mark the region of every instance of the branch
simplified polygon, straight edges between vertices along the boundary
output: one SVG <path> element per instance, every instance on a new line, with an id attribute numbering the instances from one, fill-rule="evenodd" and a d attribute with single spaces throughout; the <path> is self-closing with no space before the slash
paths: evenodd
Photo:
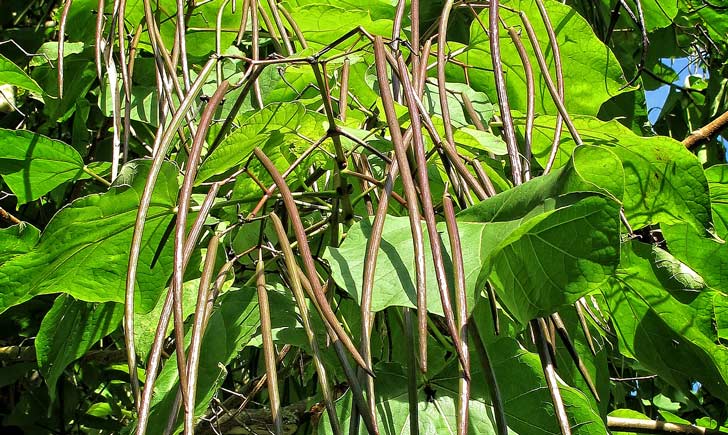
<path id="1" fill-rule="evenodd" d="M 688 149 L 692 149 L 698 145 L 711 140 L 719 134 L 728 124 L 728 111 L 727 111 L 703 127 L 694 131 L 686 138 L 682 142 Z"/>
<path id="2" fill-rule="evenodd" d="M 627 418 L 615 417 L 607 417 L 607 425 L 610 431 L 626 431 L 638 433 L 663 434 L 709 435 L 720 434 L 721 432 L 717 430 L 690 425 L 660 421 Z"/>

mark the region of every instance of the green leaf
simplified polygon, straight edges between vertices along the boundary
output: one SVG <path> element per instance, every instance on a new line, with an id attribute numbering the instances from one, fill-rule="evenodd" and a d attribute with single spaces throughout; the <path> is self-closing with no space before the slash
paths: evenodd
<path id="1" fill-rule="evenodd" d="M 138 160 L 125 164 L 115 184 L 108 192 L 80 198 L 63 208 L 51 219 L 33 250 L 25 254 L 16 256 L 0 266 L 0 288 L 4 289 L 0 296 L 0 313 L 37 295 L 62 292 L 81 300 L 92 302 L 116 302 L 123 303 L 130 245 L 140 197 L 145 184 L 149 166 L 149 160 Z M 153 308 L 171 273 L 172 253 L 172 242 L 167 240 L 178 194 L 177 169 L 174 164 L 164 163 L 155 187 L 142 241 L 137 279 L 136 308 L 144 312 Z"/>
<path id="2" fill-rule="evenodd" d="M 709 227 L 711 212 L 707 180 L 699 160 L 678 141 L 664 136 L 640 137 L 616 121 L 605 122 L 589 117 L 573 117 L 575 126 L 585 144 L 607 148 L 620 159 L 624 168 L 624 193 L 623 206 L 628 221 L 635 230 L 651 224 L 686 221 L 698 228 Z M 554 117 L 537 117 L 535 125 L 533 151 L 538 163 L 545 166 L 553 137 Z M 565 130 L 554 166 L 566 164 L 576 145 Z"/>
<path id="3" fill-rule="evenodd" d="M 146 123 L 154 126 L 158 125 L 158 109 L 159 101 L 157 95 L 157 89 L 150 86 L 145 86 L 135 85 L 131 90 L 131 101 L 129 102 L 124 98 L 120 106 L 120 113 L 124 113 L 126 104 L 130 104 L 130 119 Z M 111 87 L 108 82 L 103 86 L 99 102 L 99 108 L 103 113 L 105 117 L 113 117 L 113 107 Z"/>
<path id="4" fill-rule="evenodd" d="M 230 135 L 211 153 L 205 159 L 200 167 L 196 182 L 201 183 L 213 176 L 218 175 L 247 161 L 255 147 L 264 148 L 267 141 L 281 137 L 282 133 L 293 132 L 299 127 L 306 112 L 305 107 L 299 103 L 277 103 L 265 107 L 264 109 L 243 114 L 240 118 L 241 127 Z"/>
<path id="5" fill-rule="evenodd" d="M 562 60 L 565 90 L 565 106 L 570 114 L 596 115 L 601 105 L 610 98 L 627 90 L 620 89 L 625 83 L 622 70 L 616 58 L 594 33 L 589 23 L 570 7 L 555 1 L 544 2 L 557 37 Z M 488 23 L 488 10 L 481 12 L 479 20 L 473 20 L 470 29 L 470 41 L 467 51 L 455 58 L 475 68 L 468 68 L 468 82 L 478 91 L 485 92 L 492 101 L 497 101 L 490 50 L 490 41 L 480 22 Z M 507 80 L 507 87 L 511 108 L 525 113 L 527 101 L 525 74 L 518 52 L 505 31 L 501 31 L 501 55 Z M 504 6 L 525 12 L 535 32 L 554 81 L 555 77 L 554 62 L 546 29 L 535 2 L 518 0 L 503 1 Z M 523 31 L 521 38 L 527 51 L 534 72 L 535 88 L 535 112 L 541 114 L 556 114 L 557 112 L 547 88 L 531 46 Z M 500 14 L 506 25 L 521 29 L 523 25 L 517 13 L 502 7 Z M 466 83 L 462 67 L 453 65 L 448 67 L 448 79 Z M 449 43 L 451 50 L 455 45 Z"/>
<path id="6" fill-rule="evenodd" d="M 50 41 L 44 43 L 37 51 L 35 56 L 31 59 L 30 64 L 31 67 L 46 65 L 51 61 L 57 61 L 58 57 L 58 49 L 59 45 L 58 41 Z M 64 58 L 74 54 L 78 54 L 83 52 L 85 45 L 83 42 L 64 42 Z"/>
<path id="7" fill-rule="evenodd" d="M 63 183 L 77 179 L 83 174 L 84 163 L 78 152 L 67 144 L 27 130 L 14 130 L 0 129 L 0 141 L 3 145 L 0 149 L 0 174 L 5 182 L 18 198 L 18 204 L 23 204 L 39 198 Z"/>
<path id="8" fill-rule="evenodd" d="M 33 76 L 43 87 L 45 91 L 45 105 L 42 112 L 49 118 L 49 122 L 53 123 L 66 121 L 75 112 L 78 100 L 86 98 L 97 79 L 96 64 L 85 57 L 75 56 L 66 59 L 64 66 L 64 83 L 63 98 L 58 100 L 59 91 L 57 73 L 57 69 L 45 66 L 36 67 L 33 71 Z"/>
<path id="9" fill-rule="evenodd" d="M 385 222 L 382 241 L 376 267 L 372 300 L 372 311 L 377 312 L 391 306 L 415 307 L 417 298 L 414 282 L 414 251 L 410 226 L 408 218 L 388 215 Z M 323 258 L 331 265 L 333 279 L 359 303 L 361 299 L 361 283 L 363 275 L 367 242 L 371 233 L 371 223 L 365 218 L 353 225 L 347 233 L 347 237 L 339 248 L 327 248 Z M 429 312 L 443 315 L 427 231 L 423 228 L 425 250 L 427 295 L 427 307 Z M 471 254 L 464 257 L 464 266 L 468 299 L 468 306 L 472 309 L 476 289 L 475 285 L 478 271 L 483 260 L 480 247 L 468 249 L 464 245 L 463 250 Z M 451 258 L 449 252 L 449 238 L 444 230 L 444 225 L 440 225 L 439 230 L 442 245 L 447 250 L 442 253 L 451 289 L 453 287 Z M 479 240 L 478 227 L 465 225 L 460 227 L 460 236 L 464 243 L 469 240 Z"/>
<path id="10" fill-rule="evenodd" d="M 724 401 L 728 398 L 728 348 L 718 344 L 704 334 L 695 324 L 696 311 L 689 306 L 678 301 L 666 289 L 679 290 L 684 287 L 656 264 L 652 246 L 633 241 L 622 246 L 622 260 L 619 268 L 603 292 L 610 310 L 619 340 L 619 348 L 622 354 L 638 360 L 640 364 L 683 392 L 690 392 L 693 382 L 697 380 L 712 394 Z"/>
<path id="11" fill-rule="evenodd" d="M 23 223 L 0 229 L 0 244 L 3 248 L 0 252 L 0 265 L 18 255 L 28 253 L 37 242 L 39 238 L 40 232 L 37 228 L 27 223 Z"/>
<path id="12" fill-rule="evenodd" d="M 287 8 L 303 34 L 311 49 L 320 49 L 353 29 L 357 26 L 361 26 L 371 34 L 391 37 L 393 24 L 391 19 L 392 9 L 387 12 L 387 18 L 373 17 L 371 11 L 361 3 L 355 2 L 347 4 L 325 0 L 313 3 Z"/>
<path id="13" fill-rule="evenodd" d="M 482 230 L 478 237 L 461 235 L 464 252 L 480 252 L 484 260 L 478 280 L 479 286 L 487 279 L 494 284 L 501 300 L 516 319 L 522 322 L 551 313 L 595 289 L 612 273 L 619 260 L 619 205 L 615 200 L 621 197 L 621 167 L 613 154 L 607 150 L 591 147 L 582 147 L 576 151 L 570 164 L 544 177 L 540 177 L 482 202 L 460 213 L 458 219 L 460 225 L 478 225 Z M 478 240 L 479 246 L 467 246 L 470 240 Z"/>
<path id="14" fill-rule="evenodd" d="M 714 228 L 717 235 L 724 239 L 728 238 L 728 165 L 716 165 L 706 169 L 705 174 L 709 185 Z"/>
<path id="15" fill-rule="evenodd" d="M 81 357 L 98 341 L 112 332 L 119 326 L 123 313 L 123 305 L 114 303 L 90 303 L 77 300 L 63 293 L 57 298 L 52 307 L 45 316 L 35 341 L 36 354 L 39 368 L 48 385 L 51 402 L 55 399 L 56 383 L 69 364 Z"/>
<path id="16" fill-rule="evenodd" d="M 534 318 L 547 315 L 595 290 L 613 273 L 619 258 L 619 204 L 601 195 L 582 196 L 574 194 L 554 200 L 547 200 L 541 213 L 530 219 L 487 224 L 491 229 L 491 239 L 495 246 L 481 272 L 479 282 L 487 279 L 494 285 L 501 300 L 517 320 L 525 323 Z M 501 239 L 493 232 L 507 233 L 507 238 Z"/>
<path id="17" fill-rule="evenodd" d="M 678 259 L 701 276 L 707 285 L 724 293 L 728 293 L 728 244 L 724 241 L 711 238 L 707 232 L 700 233 L 694 228 L 686 224 L 678 224 L 674 225 L 661 225 L 662 232 L 671 253 Z"/>
<path id="18" fill-rule="evenodd" d="M 458 128 L 474 124 L 467 113 L 463 101 L 463 96 L 466 96 L 472 104 L 474 110 L 483 125 L 487 125 L 491 120 L 495 112 L 495 108 L 486 94 L 482 92 L 475 91 L 469 86 L 463 83 L 446 83 L 447 95 L 447 104 L 450 114 L 452 125 Z M 424 95 L 423 102 L 427 108 L 430 115 L 434 115 L 442 117 L 442 113 L 439 98 L 438 87 L 436 83 L 426 82 L 424 90 Z"/>
<path id="19" fill-rule="evenodd" d="M 41 96 L 43 91 L 36 81 L 29 76 L 18 66 L 0 53 L 0 84 L 7 84 L 15 86 L 22 89 L 28 90 Z"/>
<path id="20" fill-rule="evenodd" d="M 546 177 L 539 178 L 484 201 L 460 214 L 458 225 L 464 252 L 466 287 L 471 309 L 475 293 L 479 294 L 485 279 L 490 279 L 502 293 L 501 298 L 517 319 L 524 322 L 539 315 L 548 314 L 588 293 L 604 281 L 617 265 L 619 249 L 619 204 L 599 193 L 581 193 L 559 196 L 569 192 L 614 192 L 621 196 L 618 173 L 619 163 L 610 152 L 593 147 L 583 147 L 576 155 L 574 163 Z M 416 299 L 413 271 L 414 251 L 408 218 L 387 216 L 375 276 L 376 285 L 372 299 L 372 310 L 376 312 L 390 306 L 414 306 Z M 366 249 L 372 225 L 365 219 L 350 227 L 345 240 L 339 248 L 328 248 L 324 257 L 330 264 L 334 280 L 356 300 L 360 299 Z M 426 239 L 428 312 L 442 314 L 429 244 Z M 443 226 L 439 226 L 445 249 L 443 253 L 446 269 L 451 271 L 448 238 Z M 608 185 L 608 190 L 597 185 Z"/>
<path id="21" fill-rule="evenodd" d="M 259 327 L 260 321 L 255 290 L 248 288 L 229 291 L 220 297 L 219 304 L 209 319 L 204 337 L 201 344 L 195 412 L 196 417 L 201 416 L 207 408 L 210 401 L 219 388 L 227 373 L 225 368 L 253 336 Z M 148 428 L 150 433 L 163 433 L 178 390 L 178 375 L 176 358 L 172 357 L 165 364 L 156 382 Z M 180 416 L 177 427 L 183 423 Z M 190 334 L 185 337 L 189 344 Z"/>

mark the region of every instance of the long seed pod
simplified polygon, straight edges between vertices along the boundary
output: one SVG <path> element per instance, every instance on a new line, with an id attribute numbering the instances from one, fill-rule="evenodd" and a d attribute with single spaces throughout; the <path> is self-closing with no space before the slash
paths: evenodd
<path id="1" fill-rule="evenodd" d="M 407 158 L 406 150 L 398 121 L 394 109 L 393 97 L 388 82 L 386 70 L 384 45 L 381 37 L 375 37 L 374 48 L 377 74 L 380 92 L 391 137 L 395 150 L 395 155 L 404 189 L 413 241 L 415 260 L 415 287 L 417 294 L 418 319 L 425 319 L 425 332 L 426 330 L 426 272 L 424 242 L 420 217 L 417 194 Z M 426 371 L 427 367 L 426 358 L 426 343 L 420 338 L 420 353 L 422 357 L 424 347 L 425 358 L 420 358 L 420 369 Z M 420 133 L 413 130 L 413 137 Z"/>
<path id="2" fill-rule="evenodd" d="M 344 347 L 340 340 L 336 340 L 336 334 L 332 329 L 329 323 L 322 317 L 324 325 L 330 338 L 334 339 L 334 349 L 340 361 L 351 390 L 353 398 L 357 408 L 357 412 L 362 416 L 366 427 L 370 434 L 378 434 L 378 429 L 364 396 L 355 372 L 347 360 Z M 313 294 L 313 287 L 303 271 L 297 268 L 299 277 L 304 288 L 318 310 L 321 311 Z M 326 285 L 321 291 L 326 295 Z"/>
<path id="3" fill-rule="evenodd" d="M 438 284 L 440 291 L 450 293 L 448 288 L 443 289 L 442 285 L 444 274 L 444 264 L 439 236 L 437 229 L 433 204 L 430 192 L 429 177 L 427 170 L 427 164 L 419 110 L 416 103 L 414 89 L 409 79 L 404 61 L 400 57 L 398 61 L 399 69 L 412 125 L 414 154 L 417 167 L 417 178 L 420 190 L 420 197 L 429 237 Z M 421 302 L 418 294 L 418 326 L 421 364 L 423 373 L 426 372 L 427 348 L 427 324 L 426 301 L 423 296 Z M 469 369 L 465 369 L 465 373 L 469 378 Z M 459 357 L 464 349 L 458 349 Z M 464 355 L 461 360 L 466 359 Z"/>
<path id="4" fill-rule="evenodd" d="M 373 376 L 373 372 L 369 368 L 336 318 L 322 290 L 304 229 L 295 201 L 287 184 L 273 163 L 261 149 L 255 148 L 254 153 L 277 185 L 292 224 L 298 246 L 304 265 L 304 269 L 312 287 L 314 296 L 323 317 L 336 333 L 335 335 L 351 354 L 356 362 L 368 373 Z"/>
<path id="5" fill-rule="evenodd" d="M 195 410 L 195 402 L 198 370 L 200 354 L 200 349 L 204 333 L 203 324 L 205 317 L 205 309 L 207 302 L 219 244 L 219 235 L 213 235 L 208 243 L 203 270 L 198 289 L 198 296 L 194 316 L 187 361 L 187 390 L 189 393 L 190 410 Z M 185 412 L 184 421 L 184 431 L 185 435 L 194 435 L 194 412 Z"/>
<path id="6" fill-rule="evenodd" d="M 172 314 L 173 296 L 173 288 L 169 290 L 163 306 L 155 334 L 154 340 L 147 359 L 146 380 L 139 402 L 136 435 L 144 435 L 146 431 L 154 386 L 159 367 L 163 342 L 166 335 L 167 327 Z M 207 217 L 219 190 L 219 183 L 214 183 L 203 202 L 202 206 L 185 242 L 184 257 L 185 263 L 189 262 Z M 128 330 L 124 333 L 129 334 Z M 177 408 L 175 405 L 175 413 Z"/>
<path id="7" fill-rule="evenodd" d="M 217 60 L 211 58 L 205 65 L 186 96 L 181 103 L 159 141 L 160 146 L 152 161 L 146 183 L 140 201 L 131 242 L 126 284 L 124 321 L 125 343 L 132 388 L 137 404 L 139 399 L 139 383 L 136 370 L 136 351 L 134 341 L 134 307 L 136 276 L 143 234 L 144 226 L 151 201 L 155 184 L 173 137 L 183 118 L 200 91 L 208 75 L 212 70 Z"/>
<path id="8" fill-rule="evenodd" d="M 476 322 L 473 322 L 471 330 L 473 334 L 473 341 L 476 352 L 479 354 L 479 360 L 482 366 L 483 374 L 490 391 L 492 399 L 497 431 L 497 435 L 508 435 L 508 428 L 507 421 L 503 399 L 498 385 L 496 376 L 486 347 L 484 344 Z"/>
<path id="9" fill-rule="evenodd" d="M 256 283 L 259 307 L 265 366 L 266 371 L 271 413 L 275 435 L 282 435 L 283 429 L 282 418 L 280 412 L 280 398 L 278 390 L 278 382 L 275 351 L 272 336 L 272 329 L 270 315 L 270 310 L 265 278 L 265 264 L 263 261 L 262 252 L 259 248 L 258 262 L 256 268 Z"/>
<path id="10" fill-rule="evenodd" d="M 552 398 L 553 405 L 562 435 L 571 435 L 571 429 L 561 393 L 559 389 L 554 363 L 551 356 L 552 352 L 549 348 L 549 344 L 546 336 L 548 333 L 548 328 L 543 318 L 532 320 L 530 324 L 536 340 L 535 340 L 548 388 Z"/>
<path id="11" fill-rule="evenodd" d="M 58 94 L 59 99 L 63 99 L 64 79 L 64 56 L 65 36 L 65 32 L 68 16 L 73 0 L 66 0 L 61 12 L 59 26 L 58 34 L 57 63 L 58 61 L 57 70 Z M 101 37 L 99 32 L 97 35 L 97 41 Z M 103 11 L 99 11 L 98 14 L 103 14 Z M 98 30 L 98 23 L 97 28 Z"/>
<path id="12" fill-rule="evenodd" d="M 491 57 L 494 71 L 498 102 L 503 123 L 503 131 L 510 161 L 512 178 L 515 185 L 520 185 L 522 181 L 521 161 L 517 144 L 513 120 L 510 109 L 501 56 L 499 33 L 499 0 L 490 0 L 489 11 L 489 36 Z"/>
<path id="13" fill-rule="evenodd" d="M 421 232 L 420 215 L 417 206 L 417 198 L 405 151 L 397 117 L 395 112 L 391 93 L 387 85 L 386 66 L 386 55 L 381 37 L 375 37 L 374 48 L 376 66 L 381 98 L 385 109 L 385 114 L 399 163 L 408 204 L 408 211 L 413 234 L 416 238 L 416 231 Z M 442 251 L 436 229 L 430 236 L 430 240 L 437 282 L 440 293 L 440 297 L 447 326 L 454 343 L 459 358 L 462 364 L 466 365 L 450 299 L 449 288 L 442 258 Z M 424 196 L 430 192 L 422 192 Z M 424 268 L 424 254 L 422 261 Z"/>
<path id="14" fill-rule="evenodd" d="M 551 77 L 548 66 L 534 30 L 526 14 L 522 11 L 519 15 L 527 35 L 534 51 L 540 69 L 548 90 L 555 104 L 559 114 L 561 114 L 574 141 L 577 145 L 581 145 L 583 142 L 571 119 L 555 86 Z"/>
<path id="15" fill-rule="evenodd" d="M 228 82 L 224 81 L 210 99 L 201 117 L 200 128 L 197 130 L 187 162 L 183 184 L 179 193 L 177 218 L 175 230 L 174 251 L 174 264 L 172 282 L 173 296 L 175 344 L 180 375 L 180 384 L 185 412 L 193 412 L 188 401 L 187 380 L 184 343 L 184 321 L 182 303 L 183 278 L 185 271 L 183 258 L 184 252 L 186 226 L 193 185 L 196 175 L 197 169 L 206 135 L 212 122 L 213 116 L 229 87 Z"/>
<path id="16" fill-rule="evenodd" d="M 311 325 L 310 316 L 306 302 L 300 279 L 297 272 L 297 266 L 295 262 L 295 256 L 288 241 L 287 235 L 280 219 L 275 213 L 271 213 L 270 218 L 277 235 L 283 255 L 291 285 L 291 289 L 299 311 L 304 329 L 306 332 L 311 350 L 314 363 L 330 423 L 334 434 L 338 435 L 342 434 L 336 411 L 334 404 L 334 397 L 330 387 L 326 370 L 321 358 L 318 342 L 315 334 Z"/>
<path id="17" fill-rule="evenodd" d="M 597 401 L 601 401 L 595 385 L 591 377 L 584 364 L 583 360 L 577 351 L 563 322 L 563 321 L 558 313 L 553 313 L 550 317 L 562 341 L 577 367 L 585 382 Z"/>
<path id="18" fill-rule="evenodd" d="M 560 49 L 553 26 L 547 12 L 542 0 L 536 0 L 540 15 L 545 26 L 548 36 L 553 58 L 556 76 L 557 94 L 563 103 L 565 93 L 564 89 L 563 70 L 561 58 Z M 559 112 L 557 116 L 552 147 L 546 167 L 545 173 L 549 172 L 553 164 L 560 142 L 563 125 L 563 118 Z"/>
<path id="19" fill-rule="evenodd" d="M 511 39 L 515 46 L 524 69 L 524 73 L 526 81 L 527 101 L 526 121 L 524 139 L 525 140 L 524 147 L 525 151 L 524 160 L 525 165 L 524 170 L 524 180 L 527 181 L 531 178 L 531 165 L 534 121 L 535 113 L 535 92 L 533 70 L 527 53 L 519 35 L 512 26 L 507 29 Z"/>
<path id="20" fill-rule="evenodd" d="M 405 349 L 407 357 L 407 373 L 409 416 L 410 435 L 419 435 L 419 420 L 418 407 L 419 403 L 418 396 L 417 367 L 417 357 L 416 353 L 411 310 L 405 306 L 403 309 L 403 325 L 405 333 Z"/>
<path id="21" fill-rule="evenodd" d="M 461 377 L 458 383 L 457 430 L 459 435 L 468 435 L 468 415 L 470 395 L 470 378 L 466 375 L 470 370 L 470 359 L 468 347 L 467 305 L 462 247 L 458 230 L 452 198 L 446 192 L 443 198 L 443 209 L 451 248 L 454 278 L 457 326 L 459 330 L 461 343 L 463 343 L 463 352 L 466 366 L 461 366 Z"/>
<path id="22" fill-rule="evenodd" d="M 399 170 L 397 162 L 393 161 L 390 166 L 385 181 L 374 218 L 370 235 L 367 242 L 362 283 L 361 313 L 362 317 L 360 350 L 368 365 L 371 365 L 370 338 L 372 327 L 373 316 L 371 312 L 372 296 L 377 259 L 381 243 L 383 230 L 393 186 Z M 368 394 L 370 411 L 374 412 L 374 390 L 373 381 L 366 379 L 366 386 Z M 359 419 L 353 410 L 350 427 L 350 432 L 356 429 L 354 421 Z"/>

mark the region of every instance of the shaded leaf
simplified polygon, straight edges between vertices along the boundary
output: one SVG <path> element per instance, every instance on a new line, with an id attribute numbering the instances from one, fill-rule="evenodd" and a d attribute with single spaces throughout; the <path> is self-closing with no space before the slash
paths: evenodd
<path id="1" fill-rule="evenodd" d="M 123 313 L 123 305 L 115 303 L 90 303 L 77 300 L 63 293 L 57 298 L 52 307 L 44 318 L 35 341 L 36 354 L 39 368 L 47 383 L 51 400 L 55 399 L 57 381 L 68 365 L 85 354 L 95 343 L 112 332 L 119 326 Z"/>
<path id="2" fill-rule="evenodd" d="M 707 285 L 724 293 L 728 293 L 728 244 L 724 241 L 711 238 L 707 232 L 700 233 L 694 228 L 686 224 L 678 224 L 674 225 L 662 225 L 661 228 L 671 254 L 697 273 Z"/>
<path id="3" fill-rule="evenodd" d="M 728 348 L 716 343 L 705 335 L 695 324 L 696 312 L 690 306 L 679 302 L 664 288 L 681 289 L 682 285 L 656 265 L 652 247 L 635 241 L 622 245 L 622 257 L 620 267 L 603 292 L 610 310 L 619 340 L 619 349 L 625 356 L 639 360 L 640 364 L 683 392 L 689 392 L 694 381 L 699 381 L 712 394 L 724 401 L 728 396 Z M 670 358 L 663 358 L 669 352 Z"/>
<path id="4" fill-rule="evenodd" d="M 29 76 L 18 66 L 0 53 L 0 84 L 7 84 L 36 93 L 40 97 L 43 93 L 43 91 L 37 82 Z"/>
<path id="5" fill-rule="evenodd" d="M 231 361 L 245 346 L 258 329 L 260 321 L 255 290 L 245 288 L 228 291 L 220 297 L 219 304 L 210 317 L 204 337 L 201 343 L 195 414 L 198 418 L 207 408 L 210 401 L 219 388 L 227 373 L 226 367 Z M 177 358 L 172 357 L 165 364 L 156 382 L 148 428 L 151 433 L 163 433 L 168 417 L 178 390 Z M 186 344 L 190 339 L 189 332 L 186 337 Z M 183 424 L 180 417 L 177 426 Z"/>

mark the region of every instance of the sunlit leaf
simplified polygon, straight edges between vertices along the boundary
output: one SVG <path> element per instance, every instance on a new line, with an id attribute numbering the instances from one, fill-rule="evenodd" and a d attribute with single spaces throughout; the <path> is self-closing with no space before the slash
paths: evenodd
<path id="1" fill-rule="evenodd" d="M 77 179 L 83 174 L 84 163 L 78 152 L 67 144 L 27 130 L 12 130 L 0 129 L 0 175 L 16 196 L 20 205 L 37 199 L 63 183 Z"/>
<path id="2" fill-rule="evenodd" d="M 106 193 L 90 195 L 76 200 L 56 214 L 42 233 L 38 244 L 28 253 L 14 257 L 0 267 L 0 288 L 5 289 L 0 294 L 0 313 L 37 295 L 62 292 L 81 300 L 92 302 L 124 302 L 125 286 L 131 240 L 140 196 L 146 182 L 149 160 L 137 160 L 127 164 L 122 170 L 117 184 Z M 144 236 L 142 240 L 137 281 L 136 303 L 139 310 L 148 311 L 153 308 L 171 273 L 172 242 L 168 240 L 169 225 L 172 221 L 177 197 L 177 168 L 172 164 L 164 164 L 157 182 L 145 226 Z"/>

